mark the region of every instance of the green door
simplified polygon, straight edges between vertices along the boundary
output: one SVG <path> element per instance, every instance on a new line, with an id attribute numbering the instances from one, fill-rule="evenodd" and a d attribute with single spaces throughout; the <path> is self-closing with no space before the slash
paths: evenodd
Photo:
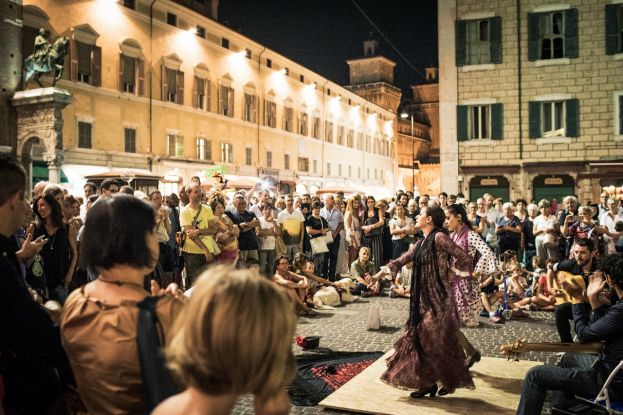
<path id="1" fill-rule="evenodd" d="M 509 201 L 509 181 L 503 176 L 476 176 L 470 180 L 470 185 L 469 198 L 471 201 L 475 201 L 486 193 L 492 194 L 494 198 L 501 198 L 505 202 Z"/>
<path id="2" fill-rule="evenodd" d="M 551 200 L 556 199 L 560 204 L 565 196 L 576 195 L 575 183 L 573 177 L 566 175 L 539 175 L 534 177 L 533 182 L 533 198 L 536 204 L 543 199 Z"/>
<path id="3" fill-rule="evenodd" d="M 535 187 L 533 191 L 534 196 L 534 200 L 537 204 L 541 199 L 546 199 L 550 201 L 555 198 L 560 204 L 563 198 L 570 195 L 575 195 L 575 187 L 573 186 L 570 187 L 566 186 L 550 186 L 548 187 Z"/>

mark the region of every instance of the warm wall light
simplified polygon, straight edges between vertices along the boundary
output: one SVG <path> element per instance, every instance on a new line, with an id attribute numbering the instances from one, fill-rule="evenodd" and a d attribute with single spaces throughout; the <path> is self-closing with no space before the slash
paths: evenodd
<path id="1" fill-rule="evenodd" d="M 197 27 L 193 27 L 195 26 L 188 28 L 188 32 L 194 35 L 196 35 L 198 32 Z"/>

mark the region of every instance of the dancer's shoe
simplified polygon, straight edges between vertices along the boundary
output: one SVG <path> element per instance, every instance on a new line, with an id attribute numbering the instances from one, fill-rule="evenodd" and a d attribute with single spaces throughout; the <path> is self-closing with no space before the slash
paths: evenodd
<path id="1" fill-rule="evenodd" d="M 481 352 L 478 350 L 476 350 L 474 354 L 469 358 L 468 364 L 468 368 L 471 368 L 475 363 L 480 361 L 481 359 Z"/>
<path id="2" fill-rule="evenodd" d="M 453 388 L 449 388 L 441 387 L 443 388 L 439 389 L 439 396 L 444 396 L 449 394 L 453 394 L 455 391 L 455 389 Z"/>
<path id="3" fill-rule="evenodd" d="M 436 384 L 432 386 L 427 388 L 423 388 L 415 391 L 410 394 L 410 398 L 417 399 L 422 398 L 427 395 L 430 394 L 431 399 L 432 398 L 436 395 L 438 388 Z"/>

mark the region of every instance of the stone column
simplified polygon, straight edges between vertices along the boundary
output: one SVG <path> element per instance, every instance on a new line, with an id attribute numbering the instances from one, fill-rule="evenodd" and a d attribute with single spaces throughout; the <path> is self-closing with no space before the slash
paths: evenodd
<path id="1" fill-rule="evenodd" d="M 17 146 L 16 151 L 18 159 L 24 162 L 28 160 L 32 145 L 37 142 L 44 146 L 44 159 L 48 164 L 50 182 L 59 183 L 61 176 L 60 168 L 64 160 L 64 154 L 62 134 L 63 123 L 62 110 L 73 101 L 73 97 L 68 91 L 54 87 L 48 87 L 31 90 L 19 91 L 15 94 L 12 100 L 13 105 L 17 112 Z"/>

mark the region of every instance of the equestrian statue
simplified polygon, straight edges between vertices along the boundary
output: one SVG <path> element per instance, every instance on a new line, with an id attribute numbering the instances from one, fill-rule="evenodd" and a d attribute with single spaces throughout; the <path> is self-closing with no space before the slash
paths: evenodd
<path id="1" fill-rule="evenodd" d="M 39 33 L 35 39 L 34 53 L 26 58 L 24 62 L 23 77 L 25 90 L 28 86 L 28 82 L 32 77 L 42 88 L 43 86 L 39 79 L 42 74 L 54 72 L 53 82 L 52 86 L 55 86 L 56 82 L 62 77 L 64 66 L 64 58 L 68 51 L 69 43 L 68 37 L 62 36 L 56 39 L 52 45 L 48 40 L 48 33 L 44 28 L 40 28 Z"/>

